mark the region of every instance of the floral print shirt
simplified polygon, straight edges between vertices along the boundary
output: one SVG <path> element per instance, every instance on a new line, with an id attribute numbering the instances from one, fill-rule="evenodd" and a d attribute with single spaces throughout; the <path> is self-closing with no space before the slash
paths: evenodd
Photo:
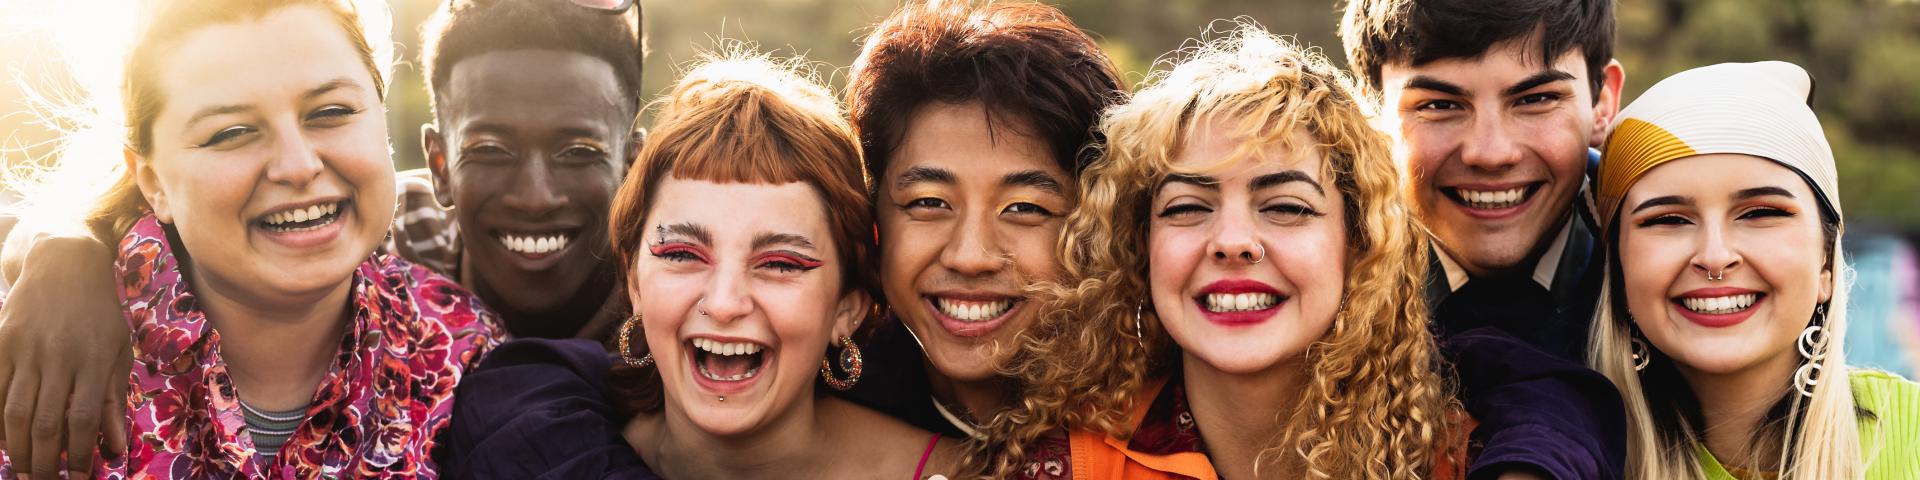
<path id="1" fill-rule="evenodd" d="M 247 478 L 435 478 L 439 472 L 429 454 L 449 424 L 454 389 L 462 376 L 503 339 L 498 318 L 459 285 L 426 269 L 383 254 L 372 254 L 353 274 L 349 324 L 333 364 L 320 383 L 303 422 L 270 463 L 255 451 L 228 366 L 221 357 L 221 339 L 197 301 L 165 229 L 151 215 L 139 221 L 121 242 L 115 266 L 125 316 L 132 328 L 133 360 L 127 404 L 131 425 L 128 455 L 96 461 L 94 477 L 157 479 Z M 0 459 L 0 479 L 10 472 Z"/>

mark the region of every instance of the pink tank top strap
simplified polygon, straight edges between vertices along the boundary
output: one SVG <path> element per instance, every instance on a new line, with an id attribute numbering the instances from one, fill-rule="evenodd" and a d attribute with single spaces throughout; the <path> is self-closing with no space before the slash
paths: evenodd
<path id="1" fill-rule="evenodd" d="M 942 434 L 935 432 L 929 441 L 919 461 L 913 476 L 913 480 L 921 480 L 927 463 L 936 446 Z"/>

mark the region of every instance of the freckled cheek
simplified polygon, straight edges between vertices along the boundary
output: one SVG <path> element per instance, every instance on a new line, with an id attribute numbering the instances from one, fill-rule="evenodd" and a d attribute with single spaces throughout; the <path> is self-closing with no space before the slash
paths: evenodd
<path id="1" fill-rule="evenodd" d="M 183 163 L 169 166 L 185 168 L 168 168 L 156 166 L 156 172 L 177 226 L 202 230 L 234 227 L 243 228 L 250 219 L 244 218 L 247 201 L 261 185 L 260 178 L 247 168 L 235 168 L 227 169 Z M 238 219 L 238 222 L 223 221 L 213 225 L 206 220 L 215 218 Z"/>

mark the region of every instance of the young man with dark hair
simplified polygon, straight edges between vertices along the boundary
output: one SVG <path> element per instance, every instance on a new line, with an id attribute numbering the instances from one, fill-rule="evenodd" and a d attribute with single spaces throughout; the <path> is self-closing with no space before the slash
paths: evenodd
<path id="1" fill-rule="evenodd" d="M 444 3 L 423 28 L 423 57 L 435 122 L 421 128 L 428 169 L 402 172 L 402 213 L 397 215 L 391 250 L 454 277 L 500 313 L 513 337 L 605 338 L 627 309 L 607 254 L 607 217 L 609 204 L 640 144 L 642 133 L 633 125 L 640 108 L 641 54 L 637 4 L 624 13 L 555 2 L 513 0 L 469 0 Z"/>
<path id="2" fill-rule="evenodd" d="M 1428 295 L 1436 325 L 1458 371 L 1463 400 L 1480 425 L 1473 437 L 1487 448 L 1474 458 L 1471 479 L 1506 473 L 1530 473 L 1562 478 L 1614 478 L 1624 460 L 1623 414 L 1618 394 L 1604 378 L 1584 367 L 1587 337 L 1602 272 L 1594 227 L 1581 194 L 1591 159 L 1617 109 L 1625 72 L 1612 57 L 1614 14 L 1611 0 L 1351 0 L 1340 28 L 1350 65 L 1371 97 L 1381 102 L 1378 125 L 1391 134 L 1403 165 L 1409 204 L 1435 237 Z"/>
<path id="3" fill-rule="evenodd" d="M 869 344 L 868 376 L 849 396 L 926 429 L 953 435 L 965 434 L 1012 402 L 1018 387 L 997 373 L 995 348 L 1006 348 L 1040 314 L 1038 302 L 1027 302 L 1026 286 L 1057 275 L 1056 245 L 1064 216 L 1075 206 L 1075 180 L 1092 155 L 1085 147 L 1100 142 L 1094 127 L 1102 110 L 1123 96 L 1125 87 L 1109 57 L 1065 15 L 1051 6 L 1029 3 L 914 2 L 893 13 L 873 30 L 852 69 L 847 98 L 875 189 L 883 291 L 897 324 L 885 326 Z"/>

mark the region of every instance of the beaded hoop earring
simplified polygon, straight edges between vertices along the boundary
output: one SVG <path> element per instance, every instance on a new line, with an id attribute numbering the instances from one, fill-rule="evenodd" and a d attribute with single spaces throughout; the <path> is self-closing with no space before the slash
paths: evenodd
<path id="1" fill-rule="evenodd" d="M 634 330 L 643 323 L 642 315 L 635 313 L 627 318 L 616 333 L 620 356 L 624 364 L 632 367 L 643 368 L 654 365 L 654 360 L 649 352 L 636 359 L 632 354 L 631 343 L 630 339 Z"/>
<path id="2" fill-rule="evenodd" d="M 847 373 L 845 379 L 837 378 L 833 375 L 831 362 L 826 359 L 822 360 L 820 372 L 823 379 L 828 385 L 837 390 L 845 391 L 850 389 L 857 383 L 861 376 L 863 368 L 863 360 L 860 350 L 850 336 L 844 336 L 840 339 L 843 346 L 840 356 L 840 368 Z"/>

